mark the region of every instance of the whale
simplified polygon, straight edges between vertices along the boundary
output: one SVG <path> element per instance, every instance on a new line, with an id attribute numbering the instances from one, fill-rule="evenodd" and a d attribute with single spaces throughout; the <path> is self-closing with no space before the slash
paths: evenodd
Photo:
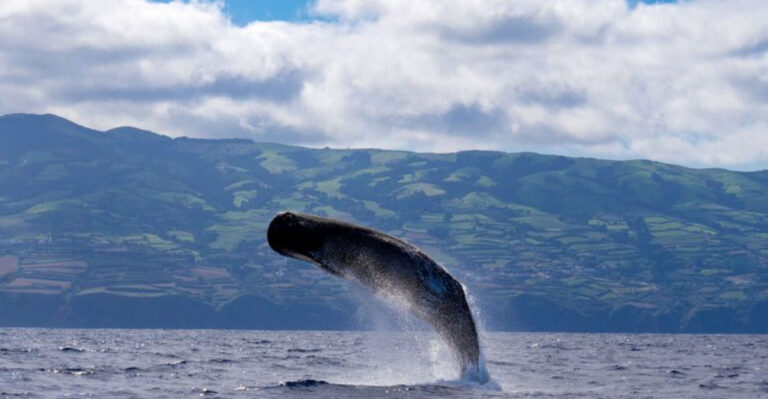
<path id="1" fill-rule="evenodd" d="M 374 295 L 404 308 L 413 315 L 431 325 L 451 350 L 462 378 L 485 383 L 489 378 L 481 361 L 481 355 L 476 324 L 466 298 L 464 287 L 444 268 L 416 247 L 402 240 L 370 228 L 334 219 L 297 212 L 283 211 L 274 216 L 267 229 L 267 240 L 270 247 L 279 254 L 314 264 L 323 270 L 337 277 L 356 282 L 370 290 Z"/>

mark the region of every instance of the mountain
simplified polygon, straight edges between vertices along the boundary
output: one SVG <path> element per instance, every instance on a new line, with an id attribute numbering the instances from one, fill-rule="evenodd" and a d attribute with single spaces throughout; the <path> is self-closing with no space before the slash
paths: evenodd
<path id="1" fill-rule="evenodd" d="M 0 117 L 0 325 L 90 327 L 354 328 L 376 323 L 366 294 L 312 266 L 281 257 L 267 248 L 265 228 L 276 211 L 290 209 L 340 218 L 378 228 L 413 243 L 442 263 L 466 285 L 485 325 L 492 329 L 581 331 L 768 332 L 768 171 L 736 172 L 718 169 L 693 169 L 650 161 L 611 161 L 536 154 L 470 151 L 448 154 L 424 154 L 398 151 L 313 149 L 240 140 L 174 139 L 129 127 L 100 132 L 52 115 L 13 114 Z"/>

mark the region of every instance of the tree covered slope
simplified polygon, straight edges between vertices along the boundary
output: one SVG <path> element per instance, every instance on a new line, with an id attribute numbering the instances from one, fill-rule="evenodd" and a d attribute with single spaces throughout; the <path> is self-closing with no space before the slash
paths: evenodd
<path id="1" fill-rule="evenodd" d="M 311 266 L 287 260 L 271 252 L 265 241 L 266 224 L 278 210 L 289 209 L 336 217 L 381 229 L 421 247 L 466 284 L 488 326 L 497 329 L 602 331 L 768 331 L 768 173 L 694 169 L 648 161 L 610 161 L 535 154 L 469 151 L 452 154 L 424 154 L 394 151 L 313 149 L 239 140 L 174 139 L 133 128 L 96 132 L 55 116 L 14 114 L 0 117 L 0 325 L 309 328 L 344 328 L 365 325 L 359 291 Z"/>

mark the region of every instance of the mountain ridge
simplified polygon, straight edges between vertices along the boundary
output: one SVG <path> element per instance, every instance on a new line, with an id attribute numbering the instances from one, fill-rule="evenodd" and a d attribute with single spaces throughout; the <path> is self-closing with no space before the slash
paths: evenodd
<path id="1" fill-rule="evenodd" d="M 319 148 L 273 142 L 264 142 L 242 137 L 206 138 L 183 136 L 172 137 L 164 134 L 141 128 L 128 125 L 119 126 L 105 130 L 92 129 L 52 113 L 39 114 L 31 113 L 11 113 L 0 115 L 0 120 L 19 118 L 28 119 L 49 118 L 53 121 L 59 121 L 98 134 L 113 134 L 122 132 L 141 133 L 160 138 L 174 140 L 198 140 L 214 142 L 218 141 L 245 142 L 265 146 L 275 146 L 301 149 L 318 150 L 325 149 L 339 151 L 380 151 L 399 152 L 411 154 L 433 155 L 437 156 L 446 155 L 455 155 L 461 153 L 480 153 L 526 155 L 534 155 L 556 157 L 563 157 L 576 160 L 612 162 L 644 162 L 675 167 L 692 170 L 709 171 L 724 171 L 740 173 L 768 173 L 768 169 L 760 169 L 744 171 L 735 170 L 722 167 L 692 167 L 672 163 L 640 158 L 622 159 L 608 159 L 584 156 L 570 156 L 529 151 L 514 152 L 493 150 L 470 149 L 451 152 L 421 152 L 398 149 L 358 148 L 345 148 L 347 149 L 325 147 Z"/>

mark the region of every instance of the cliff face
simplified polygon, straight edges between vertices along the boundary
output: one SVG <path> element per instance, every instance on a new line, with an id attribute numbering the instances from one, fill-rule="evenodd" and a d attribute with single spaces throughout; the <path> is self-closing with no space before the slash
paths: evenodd
<path id="1" fill-rule="evenodd" d="M 487 326 L 498 330 L 768 332 L 768 172 L 741 173 L 723 170 L 698 170 L 646 161 L 617 162 L 522 153 L 474 152 L 427 154 L 373 150 L 308 149 L 240 140 L 173 139 L 128 127 L 100 133 L 51 115 L 8 115 L 0 118 L 0 325 L 110 327 L 353 328 L 367 324 L 359 309 L 363 294 L 315 268 L 274 255 L 267 247 L 264 233 L 269 220 L 278 210 L 289 209 L 342 218 L 386 231 L 421 247 L 467 285 Z"/>

